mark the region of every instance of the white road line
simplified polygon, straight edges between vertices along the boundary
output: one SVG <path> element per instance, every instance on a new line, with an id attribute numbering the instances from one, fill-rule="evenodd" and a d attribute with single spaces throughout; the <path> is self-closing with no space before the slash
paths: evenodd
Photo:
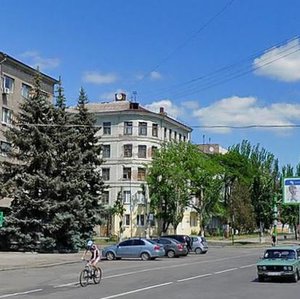
<path id="1" fill-rule="evenodd" d="M 213 275 L 210 273 L 206 274 L 196 276 L 183 279 L 177 280 L 177 282 L 182 282 L 195 279 L 200 278 L 207 277 Z"/>
<path id="2" fill-rule="evenodd" d="M 219 274 L 232 271 L 239 269 L 237 268 L 229 268 L 231 269 L 221 270 L 223 271 L 214 272 L 214 274 Z"/>
<path id="3" fill-rule="evenodd" d="M 251 265 L 247 265 L 239 267 L 240 269 L 249 268 L 254 266 L 257 264 L 249 264 Z"/>
<path id="4" fill-rule="evenodd" d="M 124 296 L 131 294 L 132 294 L 144 291 L 151 289 L 162 287 L 168 285 L 173 284 L 173 282 L 169 282 L 161 284 L 160 284 L 147 287 L 134 290 L 126 292 L 113 295 L 105 297 L 98 298 L 101 299 L 109 299 L 116 298 Z"/>
<path id="5" fill-rule="evenodd" d="M 24 292 L 15 293 L 3 295 L 0 296 L 0 298 L 5 298 L 12 297 L 20 295 L 26 295 L 32 293 L 43 291 L 43 289 L 34 289 L 36 290 L 32 290 Z"/>
<path id="6" fill-rule="evenodd" d="M 53 286 L 55 288 L 61 288 L 74 285 L 76 285 L 80 282 L 73 282 L 65 284 L 64 284 Z"/>

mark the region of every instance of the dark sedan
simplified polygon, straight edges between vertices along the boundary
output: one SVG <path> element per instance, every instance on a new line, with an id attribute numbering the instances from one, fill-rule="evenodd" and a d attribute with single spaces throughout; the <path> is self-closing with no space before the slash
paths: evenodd
<path id="1" fill-rule="evenodd" d="M 188 254 L 188 250 L 187 247 L 178 241 L 174 239 L 170 238 L 162 237 L 161 238 L 157 238 L 151 239 L 154 241 L 163 246 L 165 250 L 165 255 L 169 257 L 170 258 L 182 256 L 186 256 Z"/>

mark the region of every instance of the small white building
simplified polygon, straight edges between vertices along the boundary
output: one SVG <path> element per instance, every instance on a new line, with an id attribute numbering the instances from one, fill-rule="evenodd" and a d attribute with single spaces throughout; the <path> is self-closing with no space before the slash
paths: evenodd
<path id="1" fill-rule="evenodd" d="M 164 143 L 174 140 L 187 142 L 191 140 L 191 133 L 192 129 L 186 125 L 168 116 L 162 106 L 157 114 L 140 106 L 139 103 L 126 100 L 126 94 L 115 94 L 115 101 L 111 102 L 97 103 L 91 103 L 87 104 L 88 110 L 96 116 L 96 125 L 100 127 L 97 134 L 101 137 L 100 142 L 103 146 L 102 156 L 105 162 L 101 165 L 102 176 L 105 183 L 110 186 L 105 192 L 103 199 L 103 204 L 112 206 L 119 196 L 123 199 L 125 210 L 124 217 L 122 225 L 123 237 L 140 236 L 145 236 L 146 232 L 147 220 L 149 216 L 149 197 L 144 195 L 142 184 L 145 184 L 146 166 L 151 160 L 154 151 Z M 120 235 L 119 218 L 115 216 L 111 223 L 107 218 L 107 224 L 96 230 L 98 234 L 104 236 L 111 234 Z M 148 233 L 152 234 L 156 232 L 153 226 Z"/>

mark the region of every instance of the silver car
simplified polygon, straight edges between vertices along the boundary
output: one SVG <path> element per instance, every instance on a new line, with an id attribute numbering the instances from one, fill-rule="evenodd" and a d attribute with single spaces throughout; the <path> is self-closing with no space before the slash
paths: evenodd
<path id="1" fill-rule="evenodd" d="M 190 236 L 190 237 L 192 240 L 192 251 L 193 251 L 197 254 L 205 254 L 208 250 L 208 246 L 207 242 L 205 238 L 200 236 Z"/>
<path id="2" fill-rule="evenodd" d="M 147 260 L 154 259 L 158 257 L 164 257 L 165 253 L 164 247 L 151 240 L 143 238 L 133 238 L 121 242 L 117 244 L 106 247 L 102 250 L 102 256 L 109 260 L 119 259 L 124 258 L 140 258 L 143 260 Z"/>

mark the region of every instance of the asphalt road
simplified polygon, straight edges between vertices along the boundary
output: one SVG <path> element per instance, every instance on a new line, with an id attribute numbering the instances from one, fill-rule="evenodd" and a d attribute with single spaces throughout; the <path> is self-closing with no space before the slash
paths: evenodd
<path id="1" fill-rule="evenodd" d="M 282 282 L 267 282 L 261 283 L 257 282 L 255 264 L 264 248 L 235 248 L 225 247 L 223 248 L 211 248 L 207 254 L 203 255 L 190 254 L 188 257 L 171 259 L 165 258 L 153 261 L 128 260 L 114 261 L 102 261 L 100 265 L 104 273 L 103 278 L 100 285 L 91 284 L 83 288 L 78 283 L 79 273 L 85 264 L 81 262 L 64 265 L 32 269 L 0 271 L 0 298 L 42 298 L 46 299 L 53 298 L 64 299 L 73 298 L 108 299 L 117 298 L 132 299 L 175 298 L 194 299 L 198 298 L 209 299 L 234 299 L 267 298 L 278 299 L 299 298 L 300 290 L 300 283 Z"/>

